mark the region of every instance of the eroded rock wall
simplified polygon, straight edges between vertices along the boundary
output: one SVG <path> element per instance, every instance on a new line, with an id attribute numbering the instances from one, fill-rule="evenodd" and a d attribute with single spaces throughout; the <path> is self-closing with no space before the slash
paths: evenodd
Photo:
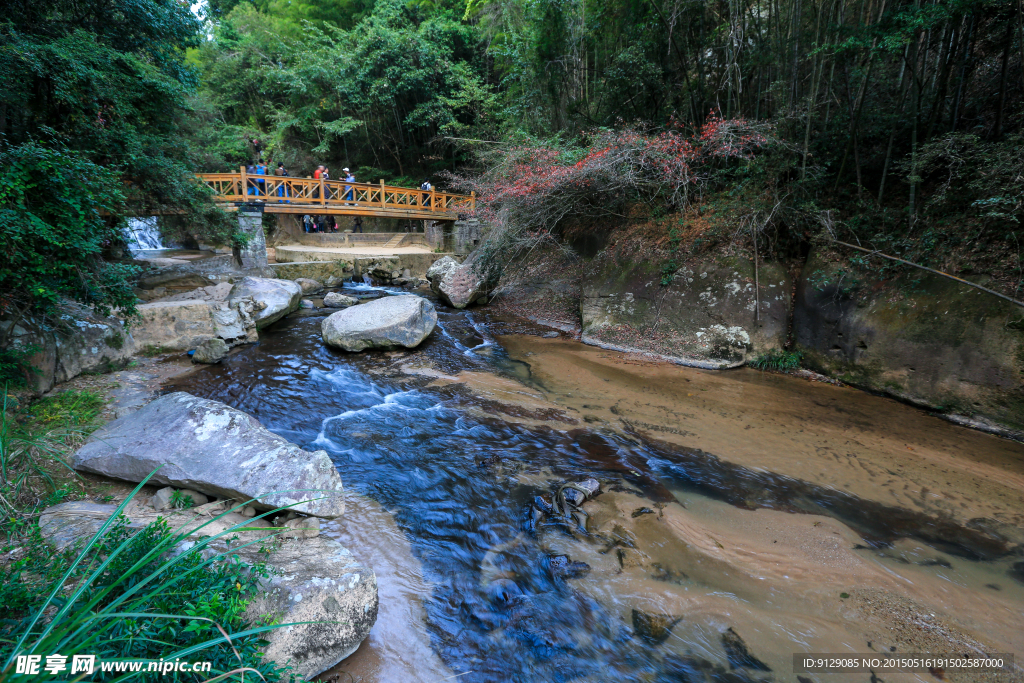
<path id="1" fill-rule="evenodd" d="M 717 254 L 691 259 L 663 282 L 662 261 L 655 259 L 635 259 L 605 250 L 585 265 L 580 309 L 584 341 L 631 347 L 679 359 L 725 363 L 741 362 L 749 355 L 781 347 L 785 341 L 790 303 L 790 282 L 785 267 L 776 263 L 759 263 L 756 275 L 754 261 L 740 256 Z"/>
<path id="2" fill-rule="evenodd" d="M 663 268 L 670 258 L 662 251 L 640 248 L 614 231 L 589 255 L 579 253 L 571 259 L 554 249 L 535 251 L 527 262 L 509 265 L 498 289 L 499 306 L 557 328 L 577 327 L 584 342 L 627 351 L 638 350 L 705 367 L 728 367 L 784 346 L 790 333 L 794 349 L 803 352 L 805 366 L 846 383 L 946 413 L 955 421 L 1024 434 L 1024 309 L 979 290 L 924 271 L 912 270 L 896 278 L 882 279 L 872 269 L 853 273 L 841 254 L 812 253 L 804 263 L 759 262 L 756 275 L 751 254 L 719 251 L 697 256 L 678 255 L 681 266 L 663 285 Z M 790 273 L 797 273 L 796 301 L 791 300 L 794 287 Z"/>
<path id="3" fill-rule="evenodd" d="M 61 303 L 57 312 L 48 319 L 30 317 L 19 320 L 8 335 L 11 349 L 35 349 L 35 353 L 27 359 L 36 370 L 28 378 L 29 389 L 36 393 L 45 393 L 58 384 L 69 380 L 85 372 L 103 372 L 122 365 L 128 361 L 136 349 L 136 342 L 118 318 L 98 315 L 85 306 L 67 301 Z M 0 321 L 0 328 L 6 332 L 11 325 L 10 321 Z"/>
<path id="4" fill-rule="evenodd" d="M 888 280 L 851 275 L 820 253 L 813 253 L 807 261 L 797 291 L 793 333 L 796 346 L 804 352 L 807 366 L 857 386 L 966 417 L 978 417 L 1024 432 L 1024 309 L 984 292 L 940 276 L 917 270 Z"/>

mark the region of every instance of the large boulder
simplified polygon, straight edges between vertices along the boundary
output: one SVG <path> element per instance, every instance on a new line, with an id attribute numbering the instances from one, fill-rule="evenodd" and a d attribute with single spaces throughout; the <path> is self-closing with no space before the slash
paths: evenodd
<path id="1" fill-rule="evenodd" d="M 326 344 L 349 351 L 361 351 L 368 348 L 381 348 L 388 349 L 400 347 L 413 348 L 422 342 L 433 330 L 437 322 L 437 314 L 432 304 L 425 299 L 412 295 L 399 295 L 386 297 L 331 314 L 322 323 L 322 338 Z"/>
<path id="2" fill-rule="evenodd" d="M 157 301 L 139 305 L 137 309 L 139 316 L 132 329 L 137 348 L 157 351 L 182 351 L 194 348 L 206 340 L 220 338 L 229 346 L 256 342 L 258 338 L 254 316 L 258 315 L 259 304 L 246 297 L 229 302 L 213 300 Z"/>
<path id="3" fill-rule="evenodd" d="M 226 343 L 220 337 L 206 340 L 197 346 L 191 360 L 195 363 L 213 364 L 221 362 L 227 354 L 229 349 Z"/>
<path id="4" fill-rule="evenodd" d="M 263 428 L 255 418 L 219 402 L 177 392 L 156 399 L 139 410 L 105 425 L 71 458 L 74 469 L 138 483 L 159 467 L 150 482 L 195 490 L 208 495 L 239 500 L 258 499 L 254 507 L 263 510 L 300 503 L 292 509 L 311 515 L 332 518 L 343 514 L 342 482 L 326 451 L 308 452 Z"/>
<path id="5" fill-rule="evenodd" d="M 294 280 L 295 283 L 300 285 L 303 294 L 311 294 L 319 292 L 324 289 L 324 285 L 320 282 L 314 279 L 303 277 L 299 277 Z"/>
<path id="6" fill-rule="evenodd" d="M 361 277 L 369 276 L 375 284 L 390 284 L 393 279 L 400 276 L 402 268 L 401 260 L 398 256 L 382 257 L 365 257 L 356 259 L 356 273 Z"/>
<path id="7" fill-rule="evenodd" d="M 266 305 L 254 317 L 257 329 L 267 326 L 298 309 L 303 291 L 301 286 L 295 282 L 286 280 L 252 277 L 246 277 L 233 285 L 228 301 L 232 303 L 249 296 L 253 301 Z"/>
<path id="8" fill-rule="evenodd" d="M 254 620 L 265 615 L 273 616 L 278 623 L 299 623 L 269 632 L 263 637 L 270 642 L 265 651 L 266 658 L 281 664 L 290 664 L 298 679 L 305 680 L 328 669 L 352 654 L 366 637 L 377 619 L 378 595 L 376 577 L 372 569 L 358 562 L 347 548 L 328 538 L 318 536 L 310 539 L 286 540 L 270 555 L 267 564 L 277 572 L 264 581 L 263 591 L 247 605 L 246 615 Z M 253 552 L 241 555 L 244 561 L 259 562 L 260 556 Z"/>
<path id="9" fill-rule="evenodd" d="M 490 290 L 488 279 L 485 274 L 478 272 L 478 267 L 475 263 L 469 261 L 450 271 L 441 281 L 438 287 L 438 295 L 447 303 L 455 308 L 460 309 L 486 298 Z"/>
<path id="10" fill-rule="evenodd" d="M 434 262 L 426 272 L 426 278 L 430 283 L 431 289 L 435 295 L 439 295 L 439 288 L 442 281 L 459 267 L 459 262 L 450 256 L 446 256 Z"/>
<path id="11" fill-rule="evenodd" d="M 378 593 L 376 577 L 372 569 L 358 562 L 347 548 L 336 541 L 322 536 L 307 538 L 302 534 L 288 532 L 273 537 L 274 543 L 234 544 L 229 549 L 223 539 L 214 540 L 202 553 L 206 558 L 227 551 L 249 564 L 265 563 L 271 572 L 261 582 L 261 589 L 247 606 L 245 615 L 252 623 L 269 616 L 281 624 L 296 624 L 265 632 L 261 637 L 268 641 L 264 656 L 276 663 L 293 667 L 291 672 L 302 680 L 307 680 L 328 669 L 353 653 L 374 625 L 378 612 Z M 237 536 L 242 543 L 272 536 L 271 524 L 262 519 L 249 519 L 237 513 L 224 513 L 228 508 L 214 504 L 195 511 L 156 510 L 136 498 L 123 511 L 130 529 L 141 529 L 162 517 L 173 531 L 196 532 L 183 544 L 192 544 L 201 536 L 212 537 L 226 532 L 226 536 Z M 42 536 L 60 550 L 80 545 L 92 537 L 115 511 L 116 505 L 69 501 L 43 510 L 39 523 Z M 287 526 L 305 526 L 296 520 Z"/>
<path id="12" fill-rule="evenodd" d="M 87 371 L 102 372 L 121 366 L 129 360 L 136 348 L 136 341 L 117 318 L 100 316 L 85 306 L 65 300 L 58 305 L 55 315 L 44 317 L 23 317 L 12 326 L 11 321 L 0 320 L 0 331 L 7 335 L 9 349 L 32 353 L 26 360 L 38 371 L 27 376 L 29 388 L 39 393 L 49 391 L 56 384 L 63 383 Z"/>

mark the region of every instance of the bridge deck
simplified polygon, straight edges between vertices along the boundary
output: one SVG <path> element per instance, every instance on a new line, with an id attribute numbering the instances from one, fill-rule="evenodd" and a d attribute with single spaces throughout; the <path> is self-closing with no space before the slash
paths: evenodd
<path id="1" fill-rule="evenodd" d="M 475 210 L 475 195 L 463 195 L 375 184 L 269 175 L 248 175 L 243 168 L 240 173 L 213 173 L 197 174 L 199 179 L 214 190 L 218 202 L 225 204 L 227 209 L 236 210 L 243 204 L 260 203 L 264 211 L 269 213 L 350 215 L 432 220 L 457 220 L 459 213 L 467 213 Z"/>

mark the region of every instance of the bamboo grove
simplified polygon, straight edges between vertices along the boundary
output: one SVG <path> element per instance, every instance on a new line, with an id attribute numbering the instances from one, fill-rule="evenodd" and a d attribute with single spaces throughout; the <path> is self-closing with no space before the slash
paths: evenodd
<path id="1" fill-rule="evenodd" d="M 988 164 L 1014 163 L 1000 150 L 987 147 L 1019 132 L 1024 98 L 1022 0 L 468 0 L 468 5 L 382 0 L 371 6 L 338 5 L 334 16 L 311 22 L 280 4 L 220 1 L 214 39 L 199 54 L 208 94 L 228 123 L 239 126 L 234 139 L 262 133 L 306 164 L 317 155 L 410 177 L 459 164 L 459 139 L 505 140 L 520 133 L 568 138 L 591 129 L 643 123 L 657 128 L 679 121 L 699 127 L 709 115 L 772 122 L 798 153 L 796 176 L 806 177 L 809 167 L 828 176 L 822 190 L 855 193 L 858 201 L 896 202 L 913 217 L 932 195 L 919 189 L 930 167 L 945 168 L 964 146 Z"/>

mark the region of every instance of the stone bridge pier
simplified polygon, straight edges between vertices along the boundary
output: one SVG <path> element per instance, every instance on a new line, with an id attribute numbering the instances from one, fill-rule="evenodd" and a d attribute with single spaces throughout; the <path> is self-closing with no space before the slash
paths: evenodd
<path id="1" fill-rule="evenodd" d="M 268 266 L 268 257 L 265 236 L 262 224 L 263 214 L 263 208 L 259 205 L 242 205 L 238 211 L 238 219 L 239 231 L 248 237 L 248 243 L 243 247 L 233 247 L 233 253 L 236 266 L 240 268 L 262 270 Z"/>

